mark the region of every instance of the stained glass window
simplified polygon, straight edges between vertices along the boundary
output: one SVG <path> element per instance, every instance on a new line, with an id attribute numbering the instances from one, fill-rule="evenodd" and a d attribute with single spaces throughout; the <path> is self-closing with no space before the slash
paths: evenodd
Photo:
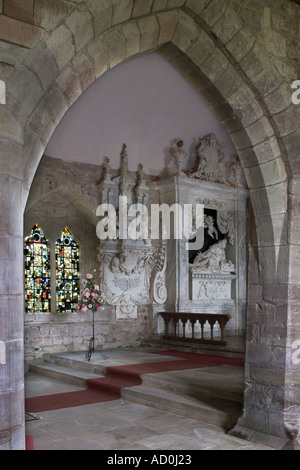
<path id="1" fill-rule="evenodd" d="M 80 291 L 79 253 L 79 246 L 75 240 L 67 227 L 65 227 L 59 239 L 58 238 L 55 245 L 56 267 L 56 309 L 58 312 L 75 311 Z"/>
<path id="2" fill-rule="evenodd" d="M 25 312 L 50 312 L 51 308 L 50 272 L 50 249 L 48 240 L 45 238 L 43 230 L 36 224 L 35 224 L 29 236 L 25 238 L 24 254 L 25 262 Z"/>

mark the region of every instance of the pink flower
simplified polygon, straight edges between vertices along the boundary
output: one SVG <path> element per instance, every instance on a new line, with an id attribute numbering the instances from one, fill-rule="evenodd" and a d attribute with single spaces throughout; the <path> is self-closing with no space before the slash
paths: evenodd
<path id="1" fill-rule="evenodd" d="M 87 274 L 86 277 L 88 279 L 92 279 L 93 277 L 93 275 L 91 274 Z"/>
<path id="2" fill-rule="evenodd" d="M 83 311 L 86 311 L 87 310 L 87 306 L 85 305 L 83 305 L 82 308 Z"/>
<path id="3" fill-rule="evenodd" d="M 94 288 L 94 292 L 97 291 L 99 291 L 100 288 L 99 285 L 95 285 Z"/>

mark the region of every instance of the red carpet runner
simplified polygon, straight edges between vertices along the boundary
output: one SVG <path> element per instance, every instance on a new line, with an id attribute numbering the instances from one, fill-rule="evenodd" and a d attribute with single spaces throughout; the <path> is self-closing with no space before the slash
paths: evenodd
<path id="1" fill-rule="evenodd" d="M 122 388 L 136 386 L 142 384 L 141 375 L 145 374 L 170 371 L 202 368 L 222 365 L 222 364 L 243 366 L 245 362 L 241 359 L 214 356 L 210 356 L 173 350 L 175 351 L 155 351 L 154 354 L 164 355 L 183 358 L 181 361 L 168 361 L 118 366 L 107 368 L 107 376 L 95 379 L 91 379 L 87 380 L 87 390 L 71 392 L 28 398 L 25 401 L 25 408 L 28 413 L 34 413 L 79 406 L 120 399 Z"/>
<path id="2" fill-rule="evenodd" d="M 27 450 L 34 450 L 34 443 L 33 436 L 30 436 L 26 435 L 25 438 L 26 439 L 25 448 Z"/>

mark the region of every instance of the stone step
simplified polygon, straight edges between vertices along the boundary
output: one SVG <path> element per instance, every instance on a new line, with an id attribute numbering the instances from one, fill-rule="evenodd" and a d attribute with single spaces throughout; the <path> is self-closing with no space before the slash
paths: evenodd
<path id="1" fill-rule="evenodd" d="M 180 338 L 176 339 L 176 341 L 166 339 L 162 340 L 160 336 L 156 338 L 152 337 L 146 340 L 144 340 L 143 345 L 151 347 L 157 347 L 158 349 L 163 346 L 178 350 L 189 352 L 227 357 L 245 359 L 245 347 L 242 340 L 234 342 L 234 339 L 227 338 L 227 346 L 202 345 L 198 343 L 192 343 L 188 344 L 183 342 L 180 342 Z"/>
<path id="2" fill-rule="evenodd" d="M 30 365 L 29 371 L 33 373 L 38 375 L 56 380 L 64 383 L 76 385 L 81 387 L 86 388 L 87 386 L 86 380 L 98 378 L 105 375 L 94 374 L 96 373 L 89 371 L 91 372 L 64 366 L 55 363 L 39 362 L 35 362 Z"/>
<path id="3" fill-rule="evenodd" d="M 242 412 L 242 407 L 238 406 L 227 406 L 223 401 L 209 400 L 205 401 L 194 397 L 183 395 L 165 390 L 145 386 L 132 387 L 123 389 L 122 394 L 122 400 L 140 404 L 158 409 L 211 424 L 221 426 L 226 430 L 232 429 L 235 425 Z"/>
<path id="4" fill-rule="evenodd" d="M 55 364 L 58 366 L 60 366 L 74 370 L 95 374 L 97 377 L 106 375 L 106 367 L 100 364 L 94 364 L 86 360 L 82 360 L 82 355 L 81 353 L 80 358 L 76 359 L 76 354 L 69 357 L 65 354 L 59 355 L 61 354 L 44 354 L 44 361 L 50 364 Z"/>
<path id="5" fill-rule="evenodd" d="M 233 428 L 242 411 L 244 384 L 244 369 L 237 366 L 222 365 L 218 366 L 176 371 L 152 373 L 142 375 L 142 385 L 122 388 L 122 399 L 132 402 L 163 410 L 209 423 L 219 425 L 227 429 Z M 106 368 L 103 364 L 88 362 L 75 354 L 69 355 L 52 354 L 46 356 L 43 361 L 38 361 L 31 364 L 30 371 L 45 377 L 51 378 L 65 383 L 77 385 L 87 388 L 86 379 L 93 379 L 106 376 Z M 119 380 L 117 376 L 111 380 Z"/>
<path id="6" fill-rule="evenodd" d="M 143 375 L 143 385 L 153 388 L 163 390 L 181 395 L 196 397 L 198 399 L 212 400 L 211 399 L 219 400 L 225 403 L 237 405 L 242 405 L 244 398 L 244 369 L 236 366 L 221 365 L 217 367 L 208 367 L 204 369 L 197 369 L 150 374 Z"/>

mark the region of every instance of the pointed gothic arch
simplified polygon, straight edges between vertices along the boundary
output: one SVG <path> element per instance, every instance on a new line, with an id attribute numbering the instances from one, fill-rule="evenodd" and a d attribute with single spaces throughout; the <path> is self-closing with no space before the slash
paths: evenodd
<path id="1" fill-rule="evenodd" d="M 294 287 L 297 283 L 299 244 L 295 235 L 296 225 L 294 219 L 299 204 L 297 147 L 299 142 L 299 115 L 289 100 L 288 88 L 266 53 L 226 0 L 212 0 L 208 2 L 190 0 L 175 2 L 177 8 L 165 8 L 158 12 L 147 10 L 131 18 L 134 9 L 121 11 L 116 3 L 110 27 L 100 27 L 96 36 L 90 31 L 84 35 L 78 25 L 85 12 L 69 10 L 63 1 L 64 23 L 48 29 L 48 34 L 32 44 L 32 50 L 7 81 L 8 105 L 1 109 L 1 124 L 0 135 L 6 142 L 2 155 L 6 166 L 2 169 L 3 214 L 14 214 L 14 224 L 8 215 L 4 221 L 5 235 L 9 234 L 15 246 L 14 256 L 9 259 L 10 278 L 14 279 L 14 286 L 7 286 L 6 292 L 14 293 L 16 309 L 22 310 L 19 297 L 23 290 L 20 279 L 21 262 L 17 253 L 21 253 L 22 218 L 31 182 L 45 147 L 55 128 L 65 113 L 86 87 L 108 70 L 122 61 L 151 50 L 158 50 L 175 65 L 211 105 L 229 133 L 238 152 L 247 178 L 254 213 L 257 242 L 252 267 L 258 271 L 251 274 L 248 320 L 251 332 L 253 324 L 264 320 L 271 301 L 274 316 L 290 326 L 294 318 L 288 306 L 290 295 L 295 302 L 299 297 Z M 257 363 L 248 388 L 243 423 L 245 428 L 283 436 L 285 398 L 284 393 L 285 374 L 294 368 L 288 362 L 290 332 L 285 346 L 278 344 L 273 340 L 265 346 L 261 337 L 248 347 L 247 366 L 248 371 Z M 269 387 L 270 392 L 280 385 L 281 399 L 280 410 L 266 410 L 255 395 L 255 381 L 263 388 Z M 275 382 L 264 384 L 266 368 L 273 371 L 278 378 Z M 14 167 L 11 154 L 23 164 L 24 174 Z M 280 429 L 274 427 L 268 412 L 277 416 L 281 423 Z M 263 351 L 271 357 L 268 365 L 259 362 Z M 22 83 L 25 75 L 26 87 L 17 87 L 15 83 Z M 260 308 L 262 320 L 256 320 L 258 313 L 254 308 Z M 15 199 L 24 201 L 16 210 Z M 45 75 L 45 62 L 52 73 Z M 287 210 L 290 205 L 292 212 L 287 222 Z M 279 260 L 283 261 L 283 268 L 278 272 Z M 254 285 L 259 301 L 254 300 Z M 293 395 L 289 392 L 289 401 L 293 402 Z M 250 418 L 251 410 L 257 418 Z M 23 342 L 20 329 L 19 343 Z M 97 16 L 100 10 L 89 14 Z M 105 3 L 100 0 L 99 9 Z M 252 331 L 249 339 L 255 339 Z M 6 243 L 3 236 L 1 242 Z"/>

